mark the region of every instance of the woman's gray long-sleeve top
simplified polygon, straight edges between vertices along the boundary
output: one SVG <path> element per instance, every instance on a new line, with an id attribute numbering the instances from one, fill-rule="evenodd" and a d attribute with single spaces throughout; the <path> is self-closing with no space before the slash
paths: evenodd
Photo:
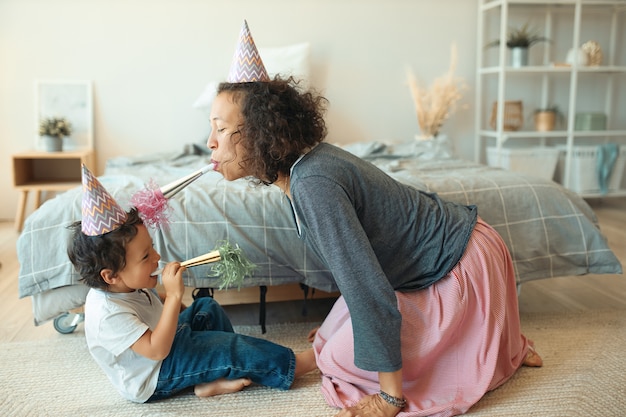
<path id="1" fill-rule="evenodd" d="M 458 262 L 462 256 L 477 218 L 476 206 L 465 206 L 441 200 L 437 195 L 423 192 L 398 182 L 373 165 L 333 145 L 321 143 L 302 158 L 292 167 L 290 181 L 291 203 L 294 209 L 302 238 L 326 264 L 349 308 L 354 333 L 355 365 L 366 371 L 391 372 L 402 368 L 400 341 L 401 317 L 398 310 L 394 290 L 405 291 L 418 290 L 429 286 L 446 275 Z"/>

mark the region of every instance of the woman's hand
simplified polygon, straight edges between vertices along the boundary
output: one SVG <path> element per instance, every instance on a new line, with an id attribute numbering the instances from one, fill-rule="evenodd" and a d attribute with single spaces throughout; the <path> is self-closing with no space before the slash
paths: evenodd
<path id="1" fill-rule="evenodd" d="M 384 401 L 378 394 L 374 394 L 363 397 L 358 403 L 351 407 L 344 409 L 334 416 L 336 417 L 394 417 L 402 410 Z"/>

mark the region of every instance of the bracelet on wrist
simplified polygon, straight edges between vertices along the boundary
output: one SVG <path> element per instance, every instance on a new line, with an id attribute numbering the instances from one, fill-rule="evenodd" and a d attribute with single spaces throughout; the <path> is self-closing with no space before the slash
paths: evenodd
<path id="1" fill-rule="evenodd" d="M 404 398 L 400 398 L 392 396 L 381 390 L 379 393 L 379 395 L 384 401 L 393 406 L 402 409 L 406 406 L 406 401 Z"/>

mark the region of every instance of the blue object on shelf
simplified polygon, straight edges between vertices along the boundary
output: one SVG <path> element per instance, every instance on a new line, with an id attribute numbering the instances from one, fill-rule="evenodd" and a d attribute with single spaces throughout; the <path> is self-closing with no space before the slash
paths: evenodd
<path id="1" fill-rule="evenodd" d="M 598 146 L 598 153 L 596 161 L 596 170 L 601 194 L 604 195 L 608 193 L 608 182 L 612 172 L 619 153 L 619 146 L 613 142 Z"/>

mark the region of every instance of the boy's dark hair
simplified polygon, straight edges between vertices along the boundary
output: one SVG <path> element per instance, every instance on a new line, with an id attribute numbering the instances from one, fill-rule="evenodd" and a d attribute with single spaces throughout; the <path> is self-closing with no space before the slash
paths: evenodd
<path id="1" fill-rule="evenodd" d="M 137 226 L 143 223 L 136 208 L 132 208 L 128 213 L 127 220 L 118 228 L 106 234 L 97 236 L 88 236 L 82 233 L 80 220 L 67 227 L 72 230 L 72 235 L 68 245 L 67 253 L 71 262 L 85 284 L 90 287 L 106 290 L 108 285 L 99 274 L 104 269 L 111 269 L 115 275 L 125 267 L 126 245 L 137 235 Z"/>
<path id="2" fill-rule="evenodd" d="M 236 140 L 246 151 L 247 158 L 243 161 L 248 171 L 256 178 L 256 183 L 271 184 L 277 180 L 279 174 L 288 174 L 291 167 L 302 154 L 322 141 L 328 133 L 323 116 L 326 110 L 327 100 L 313 91 L 302 91 L 298 82 L 292 77 L 283 80 L 278 74 L 274 79 L 268 82 L 222 83 L 218 86 L 217 93 L 228 92 L 233 93 L 233 99 L 240 107 L 245 122 L 236 133 L 241 133 Z"/>

